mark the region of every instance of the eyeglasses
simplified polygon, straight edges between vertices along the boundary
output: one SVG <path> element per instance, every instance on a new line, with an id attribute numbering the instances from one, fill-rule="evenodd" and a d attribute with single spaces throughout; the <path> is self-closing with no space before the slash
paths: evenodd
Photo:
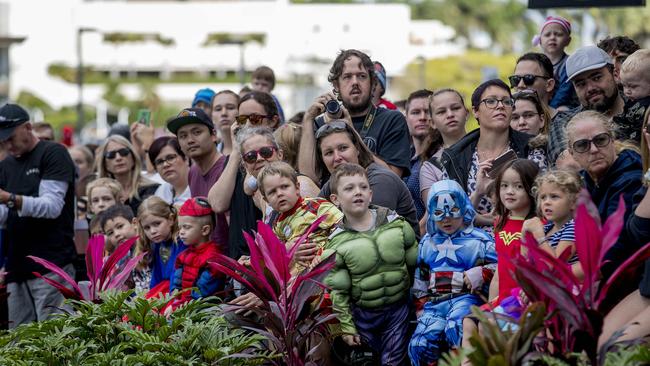
<path id="1" fill-rule="evenodd" d="M 242 125 L 246 123 L 249 120 L 251 124 L 256 125 L 261 124 L 265 118 L 271 119 L 274 116 L 262 115 L 255 114 L 252 114 L 248 115 L 238 115 L 236 119 L 238 123 Z"/>
<path id="2" fill-rule="evenodd" d="M 529 112 L 525 112 L 521 114 L 522 115 L 513 112 L 512 117 L 511 115 L 511 120 L 516 121 L 517 121 L 521 118 L 523 118 L 525 120 L 529 120 L 535 116 L 539 115 L 539 113 Z"/>
<path id="3" fill-rule="evenodd" d="M 118 153 L 121 157 L 126 157 L 132 152 L 127 148 L 121 148 L 121 149 L 110 151 L 105 152 L 104 157 L 109 160 L 115 159 Z"/>
<path id="4" fill-rule="evenodd" d="M 609 133 L 605 132 L 595 136 L 591 139 L 582 139 L 574 142 L 572 146 L 573 150 L 578 153 L 584 153 L 590 150 L 592 142 L 597 148 L 601 148 L 609 145 L 612 141 L 612 137 Z"/>
<path id="5" fill-rule="evenodd" d="M 261 148 L 257 150 L 252 150 L 247 152 L 242 155 L 243 160 L 247 163 L 251 164 L 256 162 L 259 155 L 266 160 L 272 157 L 277 150 L 277 148 L 273 146 L 267 146 Z"/>
<path id="6" fill-rule="evenodd" d="M 502 99 L 492 98 L 487 98 L 480 101 L 481 103 L 485 103 L 485 104 L 488 108 L 493 109 L 497 108 L 499 102 L 505 107 L 513 107 L 515 103 L 514 103 L 513 99 L 512 99 L 508 97 Z"/>
<path id="7" fill-rule="evenodd" d="M 346 122 L 338 120 L 340 121 L 333 121 L 325 124 L 318 129 L 315 134 L 315 139 L 317 140 L 331 133 L 336 132 L 342 132 L 347 131 L 348 125 Z"/>
<path id="8" fill-rule="evenodd" d="M 156 159 L 154 163 L 155 167 L 158 168 L 162 166 L 163 166 L 164 162 L 170 165 L 180 156 L 177 154 L 170 154 L 160 159 Z"/>
<path id="9" fill-rule="evenodd" d="M 537 78 L 540 78 L 546 80 L 550 79 L 549 77 L 531 74 L 527 74 L 523 75 L 512 75 L 508 77 L 512 89 L 516 88 L 520 83 L 523 78 L 524 84 L 525 86 L 529 86 L 533 85 Z"/>

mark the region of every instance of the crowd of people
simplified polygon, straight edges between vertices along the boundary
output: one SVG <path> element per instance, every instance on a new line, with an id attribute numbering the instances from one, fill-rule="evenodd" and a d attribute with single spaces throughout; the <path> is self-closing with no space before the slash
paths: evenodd
<path id="1" fill-rule="evenodd" d="M 243 232 L 252 232 L 262 219 L 289 248 L 319 216 L 325 218 L 294 254 L 290 272 L 295 275 L 333 254 L 336 264 L 325 280 L 343 341 L 350 346 L 366 344 L 380 356 L 382 365 L 429 365 L 437 360 L 443 350 L 461 347 L 477 326 L 469 316 L 471 305 L 481 305 L 486 297 L 495 308 L 518 287 L 511 258 L 522 250 L 522 241 L 529 232 L 546 252 L 565 259 L 578 278 L 583 274 L 575 248 L 574 219 L 579 191 L 588 190 L 603 224 L 623 200 L 625 224 L 616 245 L 607 252 L 608 264 L 601 269 L 604 280 L 650 238 L 650 126 L 650 53 L 625 36 L 607 38 L 597 45 L 581 47 L 569 56 L 565 51 L 572 38 L 569 20 L 548 16 L 534 41 L 543 51 L 526 53 L 517 59 L 507 83 L 497 78 L 479 84 L 467 101 L 456 89 L 418 90 L 407 96 L 403 112 L 383 97 L 387 87 L 384 67 L 361 51 L 350 49 L 339 52 L 327 76 L 333 90 L 316 98 L 306 110 L 288 120 L 272 92 L 276 78 L 268 66 L 253 72 L 251 86 L 241 91 L 199 89 L 191 105 L 166 122 L 167 133 L 157 138 L 153 126 L 135 122 L 126 130 L 117 129 L 98 146 L 78 145 L 65 149 L 42 124 L 31 123 L 28 113 L 15 103 L 0 107 L 0 137 L 3 154 L 0 164 L 0 221 L 3 225 L 3 279 L 8 291 L 9 327 L 47 318 L 62 300 L 56 289 L 31 274 L 44 270 L 27 256 L 38 256 L 61 266 L 68 274 L 83 278 L 83 244 L 89 235 L 104 235 L 107 256 L 125 241 L 134 240 L 133 258 L 143 254 L 128 283 L 138 293 L 181 291 L 183 300 L 216 294 L 232 304 L 255 306 L 260 300 L 206 264 L 219 252 L 248 265 L 250 258 Z M 633 339 L 647 334 L 650 327 L 650 261 L 643 274 L 629 281 L 630 287 L 618 289 L 611 300 L 619 304 L 605 322 L 603 339 L 626 326 L 622 339 Z M 472 114 L 480 127 L 466 133 L 466 124 Z"/>

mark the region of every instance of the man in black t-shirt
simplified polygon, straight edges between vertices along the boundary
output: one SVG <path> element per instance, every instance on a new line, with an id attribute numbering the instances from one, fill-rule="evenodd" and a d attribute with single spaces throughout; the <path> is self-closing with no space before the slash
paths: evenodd
<path id="1" fill-rule="evenodd" d="M 0 224 L 6 227 L 5 242 L 7 260 L 5 269 L 8 297 L 10 328 L 33 321 L 43 320 L 56 311 L 63 299 L 57 290 L 41 279 L 35 277 L 31 272 L 39 272 L 57 281 L 63 279 L 26 257 L 30 255 L 45 259 L 59 266 L 74 278 L 73 260 L 76 254 L 74 244 L 74 181 L 75 171 L 73 161 L 64 146 L 50 141 L 40 141 L 34 134 L 27 112 L 17 104 L 7 104 L 0 108 L 0 139 L 10 155 L 0 163 Z"/>
<path id="2" fill-rule="evenodd" d="M 350 49 L 342 52 L 338 55 L 331 68 L 328 79 L 332 84 L 335 95 L 330 93 L 318 97 L 305 113 L 303 124 L 299 158 L 299 169 L 301 173 L 306 175 L 318 182 L 320 177 L 316 177 L 314 157 L 315 145 L 314 131 L 330 120 L 341 117 L 332 116 L 328 113 L 324 113 L 327 102 L 333 99 L 338 99 L 342 102 L 344 114 L 349 117 L 355 129 L 361 136 L 367 147 L 374 153 L 380 164 L 385 164 L 399 176 L 408 176 L 410 167 L 410 146 L 409 133 L 404 115 L 399 112 L 373 106 L 371 93 L 377 81 L 374 70 L 374 64 L 366 54 L 358 50 Z"/>

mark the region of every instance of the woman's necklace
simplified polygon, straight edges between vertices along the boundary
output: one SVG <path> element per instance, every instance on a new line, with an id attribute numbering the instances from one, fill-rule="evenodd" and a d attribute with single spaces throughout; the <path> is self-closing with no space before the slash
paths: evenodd
<path id="1" fill-rule="evenodd" d="M 509 147 L 509 143 L 506 143 L 506 145 L 499 149 L 493 151 L 498 151 L 498 153 L 494 153 L 490 151 L 481 151 L 477 146 L 477 152 L 479 159 L 479 163 L 484 161 L 491 160 L 501 155 L 505 152 L 506 152 Z"/>

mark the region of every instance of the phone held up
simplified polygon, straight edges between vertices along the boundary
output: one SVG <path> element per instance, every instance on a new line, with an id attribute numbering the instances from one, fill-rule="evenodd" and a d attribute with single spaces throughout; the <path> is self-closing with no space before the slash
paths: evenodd
<path id="1" fill-rule="evenodd" d="M 147 126 L 150 126 L 151 112 L 149 109 L 140 109 L 138 112 L 137 118 L 137 122 L 143 124 Z"/>
<path id="2" fill-rule="evenodd" d="M 486 171 L 486 175 L 490 178 L 495 178 L 503 167 L 507 163 L 518 158 L 514 150 L 509 149 L 509 150 L 494 159 L 492 163 L 492 167 Z"/>

